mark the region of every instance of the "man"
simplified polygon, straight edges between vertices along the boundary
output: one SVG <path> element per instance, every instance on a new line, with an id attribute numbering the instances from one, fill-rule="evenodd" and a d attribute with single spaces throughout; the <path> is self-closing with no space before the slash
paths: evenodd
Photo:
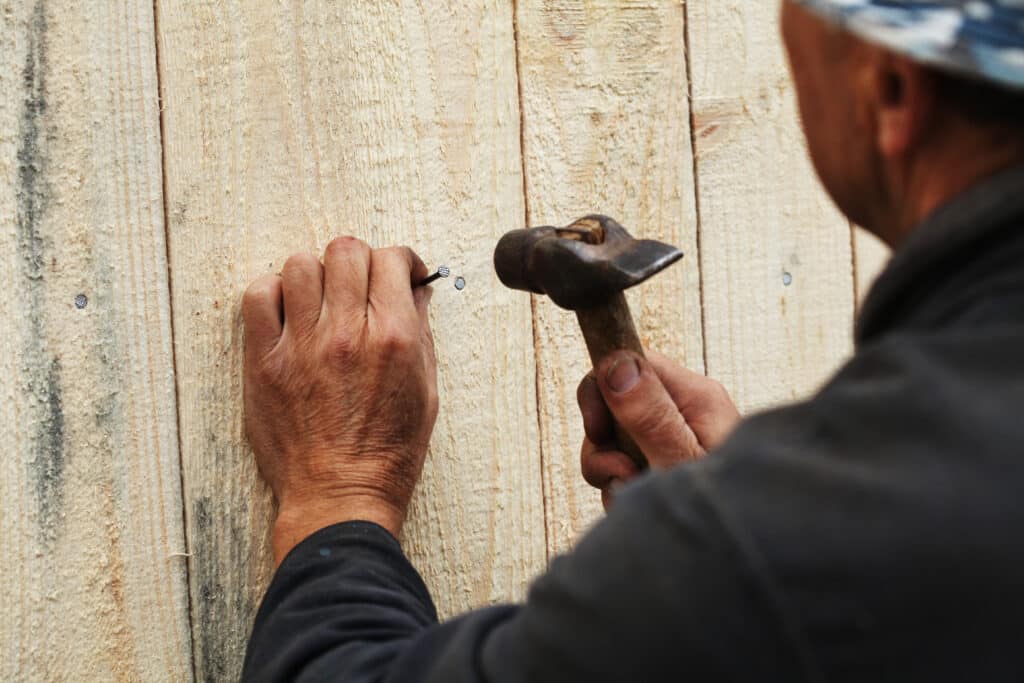
<path id="1" fill-rule="evenodd" d="M 842 211 L 896 248 L 895 257 L 864 305 L 854 359 L 811 401 L 751 418 L 734 429 L 738 414 L 719 385 L 654 355 L 650 362 L 625 352 L 613 354 L 581 383 L 579 396 L 587 437 L 583 447 L 582 472 L 609 504 L 608 517 L 536 582 L 525 605 L 488 608 L 438 625 L 428 592 L 395 540 L 420 471 L 436 411 L 434 360 L 426 312 L 430 292 L 411 287 L 427 270 L 409 250 L 372 250 L 354 238 L 333 241 L 320 261 L 292 256 L 280 276 L 261 278 L 246 293 L 246 406 L 249 437 L 280 507 L 272 538 L 279 568 L 255 622 L 245 673 L 252 680 L 425 681 L 1024 681 L 1024 235 L 1024 1 L 785 0 L 782 23 L 811 155 L 824 184 Z M 655 470 L 620 489 L 637 472 L 609 443 L 611 414 L 633 435 Z"/>

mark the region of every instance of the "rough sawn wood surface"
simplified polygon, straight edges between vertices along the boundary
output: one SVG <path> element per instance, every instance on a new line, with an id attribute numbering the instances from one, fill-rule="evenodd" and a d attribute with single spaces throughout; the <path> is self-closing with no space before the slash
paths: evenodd
<path id="1" fill-rule="evenodd" d="M 503 289 L 491 271 L 491 250 L 501 233 L 530 223 L 563 225 L 591 212 L 609 213 L 635 234 L 676 243 L 686 259 L 628 295 L 644 343 L 724 381 L 746 411 L 806 396 L 851 352 L 852 313 L 887 256 L 875 242 L 852 231 L 819 187 L 805 154 L 776 25 L 777 2 L 731 0 L 518 0 L 256 1 L 0 0 L 0 321 L 0 435 L 7 446 L 0 464 L 0 677 L 4 680 L 237 680 L 253 616 L 271 572 L 267 530 L 273 509 L 243 438 L 240 369 L 243 333 L 238 307 L 246 284 L 299 250 L 319 254 L 332 237 L 354 233 L 376 246 L 409 243 L 433 266 L 447 264 L 468 283 L 463 292 L 437 282 L 432 314 L 439 358 L 441 410 L 423 482 L 402 541 L 446 616 L 493 602 L 523 599 L 531 579 L 601 516 L 599 496 L 578 477 L 580 425 L 574 391 L 589 365 L 574 315 L 541 298 Z"/>
<path id="2" fill-rule="evenodd" d="M 0 467 L 0 677 L 3 681 L 180 680 L 192 677 L 185 557 L 162 197 L 160 137 L 152 5 L 108 2 L 37 2 L 0 2 L 0 313 L 3 329 L 0 365 L 0 433 L 4 446 Z"/>

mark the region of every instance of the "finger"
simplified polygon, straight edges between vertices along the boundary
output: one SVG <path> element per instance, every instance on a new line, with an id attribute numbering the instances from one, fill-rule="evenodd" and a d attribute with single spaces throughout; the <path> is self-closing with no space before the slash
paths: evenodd
<path id="1" fill-rule="evenodd" d="M 245 346 L 247 353 L 254 353 L 262 356 L 275 346 L 283 331 L 282 278 L 276 274 L 265 274 L 251 283 L 244 293 L 242 301 L 242 312 L 245 328 Z"/>
<path id="2" fill-rule="evenodd" d="M 360 239 L 350 236 L 344 236 L 332 240 L 325 249 L 324 258 L 325 282 L 324 306 L 327 318 L 336 321 L 364 320 L 368 303 L 369 275 L 371 264 L 371 251 L 368 245 Z"/>
<path id="3" fill-rule="evenodd" d="M 408 247 L 390 247 L 386 249 L 375 249 L 371 254 L 370 273 L 369 307 L 372 311 L 394 317 L 404 325 L 419 325 L 419 318 L 413 296 L 413 279 L 418 276 L 417 282 L 425 277 L 427 268 L 413 250 Z"/>
<path id="4" fill-rule="evenodd" d="M 584 430 L 587 438 L 594 444 L 606 444 L 614 442 L 614 422 L 611 414 L 603 399 L 598 383 L 592 371 L 581 380 L 577 390 L 577 400 L 582 415 Z"/>
<path id="5" fill-rule="evenodd" d="M 682 460 L 697 457 L 704 453 L 696 437 L 686 423 L 674 401 L 649 362 L 637 353 L 621 351 L 610 354 L 602 360 L 595 373 L 605 402 L 617 423 L 630 434 L 653 467 L 666 468 Z"/>
<path id="6" fill-rule="evenodd" d="M 638 470 L 631 458 L 624 453 L 616 450 L 604 450 L 589 440 L 585 438 L 581 452 L 581 472 L 585 481 L 590 485 L 599 489 L 604 489 L 610 485 L 613 480 L 627 481 L 638 475 Z"/>
<path id="7" fill-rule="evenodd" d="M 429 317 L 429 306 L 433 296 L 433 289 L 428 286 L 414 288 L 413 292 L 414 304 L 422 325 L 424 325 L 428 331 L 430 330 Z"/>
<path id="8" fill-rule="evenodd" d="M 428 386 L 430 402 L 436 409 L 438 397 L 437 388 L 437 361 L 434 340 L 430 323 L 429 310 L 429 304 L 432 297 L 433 291 L 430 287 L 417 287 L 413 293 L 416 314 L 418 318 L 420 345 L 424 368 L 429 381 Z"/>
<path id="9" fill-rule="evenodd" d="M 432 298 L 433 290 L 429 287 L 420 287 L 415 289 L 413 293 L 415 308 L 419 321 L 420 338 L 424 353 L 426 368 L 431 376 L 436 376 L 436 353 L 429 315 L 429 305 Z"/>
<path id="10" fill-rule="evenodd" d="M 706 450 L 711 450 L 723 442 L 739 422 L 740 415 L 730 396 L 721 383 L 704 375 L 680 366 L 660 353 L 648 352 L 648 359 L 693 432 Z"/>
<path id="11" fill-rule="evenodd" d="M 281 274 L 285 328 L 300 332 L 304 332 L 315 326 L 320 316 L 323 297 L 323 268 L 317 257 L 307 254 L 294 254 L 286 261 Z"/>

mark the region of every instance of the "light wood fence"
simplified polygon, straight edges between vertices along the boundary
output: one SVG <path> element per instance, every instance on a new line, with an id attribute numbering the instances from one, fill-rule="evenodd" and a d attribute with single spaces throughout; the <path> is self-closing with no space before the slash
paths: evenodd
<path id="1" fill-rule="evenodd" d="M 249 627 L 269 575 L 268 500 L 242 436 L 240 295 L 247 283 L 299 250 L 318 254 L 334 235 L 355 234 L 375 245 L 410 244 L 431 264 L 448 264 L 469 283 L 462 293 L 441 282 L 432 313 L 440 365 L 441 413 L 404 542 L 445 614 L 523 596 L 530 581 L 599 515 L 599 498 L 579 480 L 577 461 L 581 430 L 573 393 L 587 363 L 574 318 L 545 301 L 503 289 L 492 274 L 491 249 L 502 232 L 529 224 L 563 224 L 589 212 L 608 212 L 637 234 L 677 243 L 687 258 L 630 296 L 646 343 L 722 380 L 747 411 L 807 396 L 850 354 L 853 310 L 885 254 L 851 229 L 822 192 L 806 158 L 777 29 L 776 2 L 741 0 L 155 0 L 1 0 L 0 5 L 0 419 L 0 680 L 236 680 Z"/>

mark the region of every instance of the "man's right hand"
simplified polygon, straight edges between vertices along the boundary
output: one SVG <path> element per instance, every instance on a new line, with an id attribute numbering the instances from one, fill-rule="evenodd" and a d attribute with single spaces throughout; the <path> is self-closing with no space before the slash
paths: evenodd
<path id="1" fill-rule="evenodd" d="M 603 503 L 606 509 L 611 505 L 615 487 L 637 475 L 638 471 L 632 460 L 616 446 L 613 426 L 616 422 L 633 438 L 655 469 L 666 469 L 682 461 L 700 457 L 723 441 L 739 421 L 740 415 L 724 387 L 717 381 L 679 366 L 660 354 L 650 352 L 646 359 L 635 353 L 621 351 L 609 355 L 580 382 L 577 394 L 586 433 L 582 448 L 581 463 L 583 476 L 588 483 L 601 490 Z"/>

